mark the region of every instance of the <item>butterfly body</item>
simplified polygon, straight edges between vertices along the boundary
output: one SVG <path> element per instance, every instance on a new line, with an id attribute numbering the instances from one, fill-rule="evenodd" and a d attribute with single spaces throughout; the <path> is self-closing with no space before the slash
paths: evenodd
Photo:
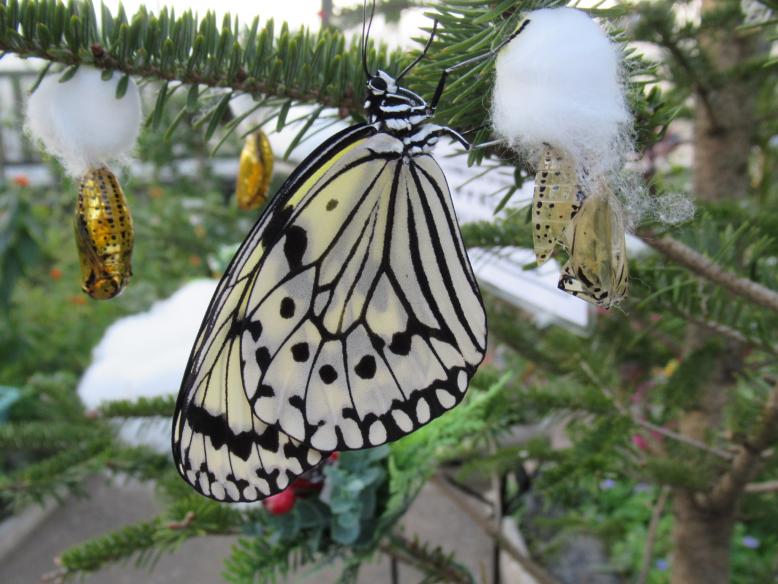
<path id="1" fill-rule="evenodd" d="M 174 418 L 173 451 L 180 474 L 201 493 L 219 500 L 248 501 L 263 498 L 285 488 L 294 477 L 322 461 L 329 451 L 365 448 L 397 439 L 434 419 L 461 401 L 471 378 L 484 356 L 486 341 L 485 312 L 462 241 L 445 176 L 429 152 L 441 135 L 460 136 L 450 129 L 427 123 L 435 109 L 380 70 L 368 78 L 367 123 L 355 125 L 328 140 L 299 166 L 268 205 L 229 266 L 210 305 L 187 366 Z"/>

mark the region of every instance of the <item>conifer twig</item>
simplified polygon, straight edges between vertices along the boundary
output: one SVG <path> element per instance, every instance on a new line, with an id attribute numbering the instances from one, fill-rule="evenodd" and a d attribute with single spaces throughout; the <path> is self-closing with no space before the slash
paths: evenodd
<path id="1" fill-rule="evenodd" d="M 392 558 L 418 569 L 431 576 L 441 577 L 445 581 L 457 584 L 472 584 L 472 578 L 460 566 L 453 562 L 446 560 L 442 552 L 435 550 L 431 551 L 424 545 L 395 533 L 379 545 L 380 550 Z"/>
<path id="2" fill-rule="evenodd" d="M 768 481 L 756 483 L 750 483 L 745 486 L 745 492 L 753 494 L 768 493 L 774 492 L 778 492 L 778 479 L 773 481 Z"/>
<path id="3" fill-rule="evenodd" d="M 768 397 L 763 409 L 760 423 L 756 430 L 744 443 L 739 446 L 739 450 L 732 462 L 730 469 L 719 478 L 706 500 L 707 506 L 713 509 L 720 509 L 731 505 L 738 495 L 747 489 L 748 484 L 760 470 L 763 464 L 762 453 L 770 447 L 778 438 L 778 382 L 773 389 Z"/>
<path id="4" fill-rule="evenodd" d="M 672 260 L 706 279 L 718 284 L 732 293 L 741 296 L 754 303 L 778 313 L 778 293 L 752 280 L 740 277 L 733 273 L 726 270 L 716 263 L 695 250 L 668 236 L 657 236 L 649 230 L 644 230 L 638 233 L 639 237 L 650 246 Z"/>
<path id="5" fill-rule="evenodd" d="M 471 505 L 465 496 L 452 487 L 443 477 L 436 475 L 431 478 L 431 482 L 478 526 L 488 535 L 498 542 L 501 548 L 526 570 L 534 578 L 541 584 L 556 584 L 556 580 L 540 565 L 526 555 L 508 539 L 502 533 L 492 522 Z"/>
<path id="6" fill-rule="evenodd" d="M 587 363 L 581 361 L 580 365 L 583 370 L 609 399 L 620 414 L 630 418 L 632 422 L 650 431 L 655 432 L 663 436 L 685 444 L 705 451 L 718 457 L 728 460 L 732 460 L 735 455 L 725 450 L 707 445 L 703 442 L 676 432 L 665 427 L 657 425 L 647 421 L 630 411 L 620 403 L 608 388 L 601 384 Z"/>
<path id="7" fill-rule="evenodd" d="M 659 496 L 652 509 L 652 513 L 648 528 L 643 555 L 643 560 L 637 583 L 640 584 L 645 584 L 649 574 L 655 541 L 660 519 L 664 511 L 665 505 L 670 491 L 669 487 L 666 485 L 661 488 Z"/>

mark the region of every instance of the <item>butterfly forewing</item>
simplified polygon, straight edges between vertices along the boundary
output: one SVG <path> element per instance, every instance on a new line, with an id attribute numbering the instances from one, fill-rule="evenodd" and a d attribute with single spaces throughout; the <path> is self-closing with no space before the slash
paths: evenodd
<path id="1" fill-rule="evenodd" d="M 459 402 L 485 350 L 485 316 L 476 284 L 463 247 L 443 174 L 429 155 L 402 158 L 402 142 L 382 132 L 337 155 L 337 160 L 304 192 L 292 194 L 287 205 L 278 205 L 274 213 L 288 217 L 282 236 L 265 250 L 253 277 L 251 293 L 245 306 L 242 348 L 244 387 L 257 417 L 319 450 L 363 448 L 395 439 L 430 421 Z"/>

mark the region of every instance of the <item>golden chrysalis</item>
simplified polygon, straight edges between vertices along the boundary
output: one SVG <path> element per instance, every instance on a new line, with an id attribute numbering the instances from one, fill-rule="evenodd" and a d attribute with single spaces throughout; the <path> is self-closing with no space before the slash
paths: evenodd
<path id="1" fill-rule="evenodd" d="M 258 207 L 266 200 L 273 171 L 273 153 L 268 139 L 264 132 L 260 129 L 247 136 L 240 156 L 238 177 L 236 183 L 236 196 L 239 209 L 250 210 Z"/>
<path id="2" fill-rule="evenodd" d="M 609 308 L 618 304 L 626 297 L 628 286 L 628 263 L 626 253 L 625 231 L 622 208 L 618 200 L 608 190 L 602 190 L 587 197 L 565 233 L 570 256 L 568 261 L 563 268 L 558 287 L 563 290 L 598 306 Z"/>
<path id="3" fill-rule="evenodd" d="M 111 299 L 122 291 L 131 277 L 131 257 L 134 241 L 134 232 L 132 218 L 122 189 L 112 171 L 105 166 L 86 172 L 81 178 L 74 219 L 75 236 L 80 260 L 83 292 L 96 299 Z"/>
<path id="4" fill-rule="evenodd" d="M 558 245 L 567 246 L 563 234 L 580 207 L 585 196 L 578 186 L 575 165 L 559 151 L 546 144 L 535 177 L 535 186 L 532 205 L 533 243 L 537 264 L 542 266 L 553 254 Z"/>

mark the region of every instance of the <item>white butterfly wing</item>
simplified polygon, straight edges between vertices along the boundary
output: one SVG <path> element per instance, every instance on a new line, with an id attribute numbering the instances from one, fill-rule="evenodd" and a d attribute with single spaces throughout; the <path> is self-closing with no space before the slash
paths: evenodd
<path id="1" fill-rule="evenodd" d="M 429 154 L 403 158 L 403 143 L 385 133 L 378 133 L 337 154 L 337 160 L 307 188 L 275 206 L 280 236 L 269 244 L 252 279 L 250 295 L 245 304 L 245 324 L 241 342 L 244 387 L 257 417 L 318 450 L 356 449 L 381 444 L 409 433 L 459 403 L 485 351 L 486 324 L 479 292 L 465 253 L 445 178 Z"/>

